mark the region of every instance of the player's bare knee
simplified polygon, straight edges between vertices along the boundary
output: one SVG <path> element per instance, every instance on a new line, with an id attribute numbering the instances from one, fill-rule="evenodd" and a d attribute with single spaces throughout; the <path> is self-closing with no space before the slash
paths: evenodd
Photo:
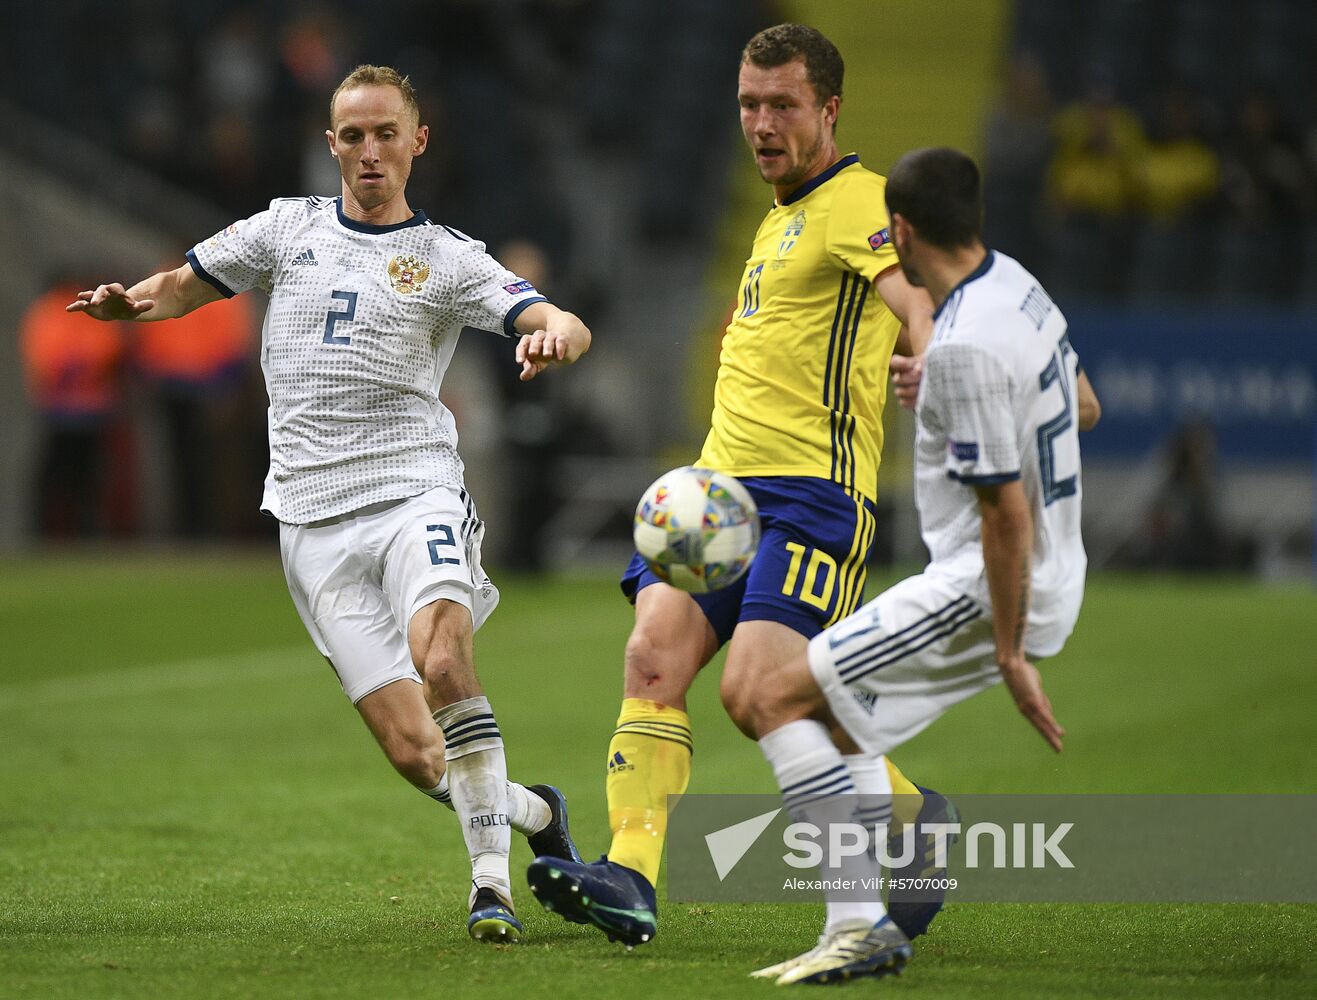
<path id="1" fill-rule="evenodd" d="M 656 679 L 660 675 L 657 651 L 649 636 L 638 628 L 632 632 L 625 646 L 624 661 L 629 682 L 633 677 L 643 683 Z"/>
<path id="2" fill-rule="evenodd" d="M 648 587 L 639 592 L 636 602 L 636 619 L 625 649 L 625 697 L 650 699 L 679 708 L 684 707 L 686 694 L 695 676 L 717 651 L 719 642 L 703 613 L 687 594 L 666 587 Z"/>
<path id="3" fill-rule="evenodd" d="M 444 704 L 479 695 L 479 688 L 475 678 L 474 665 L 456 650 L 440 647 L 429 650 L 420 669 L 428 696 L 437 696 Z"/>
<path id="4" fill-rule="evenodd" d="M 671 704 L 674 697 L 684 698 L 685 684 L 680 681 L 673 669 L 673 656 L 672 651 L 661 648 L 644 629 L 637 628 L 632 633 L 626 645 L 624 657 L 624 684 L 626 697 L 645 698 Z"/>

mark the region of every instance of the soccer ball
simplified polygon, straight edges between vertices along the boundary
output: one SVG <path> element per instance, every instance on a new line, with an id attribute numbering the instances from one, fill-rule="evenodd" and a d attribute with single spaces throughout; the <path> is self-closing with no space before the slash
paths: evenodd
<path id="1" fill-rule="evenodd" d="M 702 593 L 721 589 L 737 581 L 747 571 L 760 541 L 760 525 L 755 503 L 746 488 L 734 477 L 708 469 L 686 466 L 669 471 L 657 479 L 644 493 L 635 512 L 633 535 L 636 548 L 655 576 L 687 592 Z"/>

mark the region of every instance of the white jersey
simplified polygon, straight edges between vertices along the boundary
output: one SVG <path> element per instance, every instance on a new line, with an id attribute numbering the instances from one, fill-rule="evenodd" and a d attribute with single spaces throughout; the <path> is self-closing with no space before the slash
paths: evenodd
<path id="1" fill-rule="evenodd" d="M 1032 511 L 1034 525 L 1032 590 L 1025 649 L 1034 656 L 1056 654 L 1072 630 L 1081 605 L 1087 560 L 1080 533 L 1081 480 L 1077 417 L 1077 357 L 1069 342 L 1065 318 L 1034 277 L 1012 258 L 989 250 L 984 262 L 954 290 L 937 312 L 917 407 L 916 492 L 922 535 L 933 559 L 925 573 L 952 580 L 987 609 L 990 605 L 982 548 L 980 514 L 973 485 L 1021 480 Z"/>
<path id="2" fill-rule="evenodd" d="M 463 326 L 512 335 L 514 318 L 528 305 L 545 300 L 530 283 L 509 272 L 486 253 L 484 245 L 417 213 L 408 221 L 387 227 L 359 223 L 344 216 L 339 198 L 276 198 L 268 210 L 234 224 L 187 252 L 193 271 L 228 297 L 257 286 L 271 295 L 262 333 L 262 363 L 269 395 L 270 468 L 261 507 L 286 523 L 303 524 L 344 514 L 376 503 L 414 496 L 440 485 L 463 486 L 454 417 L 439 400 L 439 389 Z"/>

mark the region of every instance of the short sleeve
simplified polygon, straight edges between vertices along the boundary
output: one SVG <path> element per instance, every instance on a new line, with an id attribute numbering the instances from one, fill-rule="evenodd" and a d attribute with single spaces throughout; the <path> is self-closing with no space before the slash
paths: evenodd
<path id="1" fill-rule="evenodd" d="M 944 343 L 931 349 L 925 362 L 924 385 L 920 400 L 920 419 L 935 424 L 946 439 L 945 467 L 949 477 L 971 485 L 990 485 L 1019 479 L 1021 463 L 1012 402 L 1012 384 L 1008 371 L 996 358 L 980 347 L 963 343 Z"/>
<path id="2" fill-rule="evenodd" d="M 871 282 L 880 274 L 898 262 L 890 231 L 890 223 L 885 202 L 885 183 L 881 177 L 864 172 L 852 179 L 844 175 L 838 178 L 844 185 L 838 192 L 831 209 L 827 234 L 828 252 L 847 269 L 863 276 Z"/>
<path id="3" fill-rule="evenodd" d="M 515 335 L 514 321 L 525 308 L 537 302 L 547 301 L 531 282 L 521 278 L 505 268 L 486 252 L 483 243 L 473 241 L 464 245 L 458 259 L 458 283 L 455 306 L 457 318 L 463 325 L 511 336 Z"/>
<path id="4" fill-rule="evenodd" d="M 257 287 L 269 291 L 276 257 L 274 245 L 275 211 L 273 202 L 270 209 L 234 223 L 193 247 L 187 254 L 187 260 L 198 277 L 210 284 L 227 297 Z"/>

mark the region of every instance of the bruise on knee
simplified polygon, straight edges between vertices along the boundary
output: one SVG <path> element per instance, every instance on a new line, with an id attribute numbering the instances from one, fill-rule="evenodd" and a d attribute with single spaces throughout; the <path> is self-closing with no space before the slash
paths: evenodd
<path id="1" fill-rule="evenodd" d="M 626 686 L 628 690 L 637 690 L 643 692 L 649 692 L 661 689 L 664 685 L 666 674 L 654 660 L 635 660 L 629 657 L 626 661 Z"/>
<path id="2" fill-rule="evenodd" d="M 627 641 L 624 657 L 627 687 L 637 686 L 643 690 L 655 689 L 661 685 L 666 673 L 663 667 L 664 655 L 646 635 L 636 632 Z"/>
<path id="3" fill-rule="evenodd" d="M 624 697 L 649 699 L 680 709 L 685 710 L 685 696 L 702 664 L 692 661 L 688 650 L 680 646 L 659 650 L 644 640 L 642 644 L 629 642 L 626 650 L 624 677 Z"/>

